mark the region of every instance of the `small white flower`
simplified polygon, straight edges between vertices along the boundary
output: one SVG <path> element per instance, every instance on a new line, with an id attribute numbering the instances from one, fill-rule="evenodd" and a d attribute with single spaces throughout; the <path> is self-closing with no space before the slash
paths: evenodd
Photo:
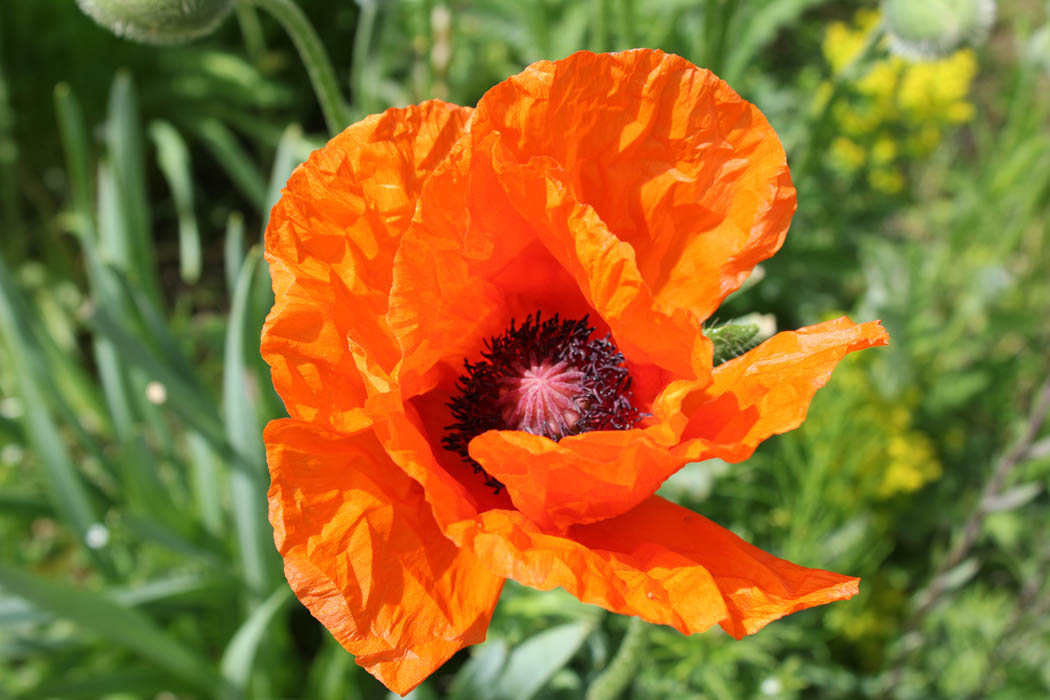
<path id="1" fill-rule="evenodd" d="M 110 535 L 108 528 L 104 525 L 100 523 L 94 523 L 88 527 L 84 537 L 85 545 L 92 549 L 100 549 L 108 543 Z"/>

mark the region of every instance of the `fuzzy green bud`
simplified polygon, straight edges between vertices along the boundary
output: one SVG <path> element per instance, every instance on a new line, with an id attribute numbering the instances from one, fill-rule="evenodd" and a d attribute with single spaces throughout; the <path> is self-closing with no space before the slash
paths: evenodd
<path id="1" fill-rule="evenodd" d="M 891 50 L 898 55 L 913 60 L 933 60 L 947 55 L 963 44 L 977 44 L 984 40 L 995 20 L 996 10 L 996 0 L 883 0 L 882 9 Z"/>
<path id="2" fill-rule="evenodd" d="M 759 328 L 754 324 L 728 324 L 707 329 L 706 333 L 714 345 L 714 353 L 713 364 L 717 366 L 744 353 L 758 344 Z"/>
<path id="3" fill-rule="evenodd" d="M 233 6 L 232 0 L 77 0 L 80 9 L 98 23 L 118 36 L 146 43 L 165 44 L 185 42 L 206 35 L 214 30 Z"/>

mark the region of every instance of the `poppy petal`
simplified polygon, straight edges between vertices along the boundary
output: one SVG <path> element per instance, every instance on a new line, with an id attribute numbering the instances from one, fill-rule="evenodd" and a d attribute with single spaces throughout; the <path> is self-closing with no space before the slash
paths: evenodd
<path id="1" fill-rule="evenodd" d="M 473 145 L 465 138 L 425 185 L 414 220 L 404 237 L 394 261 L 394 277 L 388 319 L 404 355 L 397 377 L 406 398 L 431 390 L 444 371 L 462 372 L 464 358 L 477 358 L 483 349 L 483 340 L 501 334 L 514 318 L 520 320 L 539 310 L 549 317 L 558 312 L 569 318 L 581 318 L 592 311 L 569 274 L 537 239 L 533 226 L 515 211 L 485 158 L 475 158 Z"/>
<path id="2" fill-rule="evenodd" d="M 518 431 L 489 431 L 473 439 L 469 446 L 470 455 L 492 476 L 504 484 L 515 507 L 543 529 L 564 532 L 570 525 L 594 522 L 622 514 L 652 495 L 664 480 L 687 462 L 655 441 L 642 429 L 625 431 L 596 431 L 568 437 L 556 442 L 544 437 Z"/>
<path id="3" fill-rule="evenodd" d="M 749 544 L 704 517 L 661 498 L 651 497 L 624 515 L 604 521 L 572 527 L 565 536 L 542 532 L 533 522 L 517 511 L 493 510 L 445 529 L 456 542 L 474 551 L 493 573 L 542 590 L 561 586 L 581 600 L 618 613 L 639 616 L 650 622 L 670 625 L 687 635 L 703 631 L 717 623 L 736 638 L 752 633 L 777 618 L 805 608 L 851 597 L 857 592 L 858 579 L 821 570 L 802 567 L 777 558 Z"/>
<path id="4" fill-rule="evenodd" d="M 537 237 L 560 264 L 570 273 L 589 304 L 608 325 L 619 348 L 631 362 L 661 367 L 678 376 L 706 376 L 711 365 L 712 346 L 701 332 L 699 322 L 681 308 L 661 309 L 638 268 L 635 249 L 612 234 L 594 208 L 577 200 L 561 167 L 549 158 L 534 157 L 524 164 L 516 163 L 497 139 L 491 138 L 475 148 L 475 158 L 484 154 L 491 159 L 499 182 L 515 210 L 526 220 L 533 223 Z M 662 340 L 652 343 L 654 335 Z"/>
<path id="5" fill-rule="evenodd" d="M 849 598 L 857 593 L 859 579 L 823 570 L 806 568 L 774 556 L 746 542 L 728 530 L 692 511 L 655 495 L 631 511 L 618 518 L 573 529 L 572 536 L 592 549 L 612 549 L 623 552 L 644 551 L 655 543 L 695 566 L 704 568 L 713 578 L 725 602 L 728 616 L 719 623 L 728 633 L 737 638 L 754 633 L 770 622 L 791 613 L 818 605 Z"/>
<path id="6" fill-rule="evenodd" d="M 461 647 L 483 641 L 503 580 L 489 572 L 474 555 L 457 547 L 442 534 L 418 484 L 394 465 L 369 429 L 352 436 L 340 435 L 290 419 L 270 422 L 264 434 L 272 480 L 269 499 L 276 544 L 283 557 L 286 577 L 298 597 L 360 664 L 396 693 L 406 694 Z"/>
<path id="7" fill-rule="evenodd" d="M 577 53 L 557 62 L 541 61 L 491 89 L 478 103 L 471 134 L 476 143 L 489 132 L 499 133 L 509 158 L 524 166 L 539 155 L 557 164 L 574 199 L 593 208 L 617 238 L 633 247 L 637 266 L 662 312 L 688 308 L 700 320 L 707 319 L 729 293 L 738 288 L 755 264 L 771 256 L 781 246 L 797 202 L 781 141 L 758 109 L 740 97 L 715 75 L 681 58 L 655 50 L 640 49 L 611 54 Z"/>
<path id="8" fill-rule="evenodd" d="M 725 619 L 728 613 L 720 591 L 709 572 L 663 546 L 657 541 L 633 549 L 621 548 L 613 538 L 594 548 L 570 535 L 544 533 L 522 513 L 511 510 L 489 510 L 472 519 L 458 522 L 446 528 L 446 534 L 466 549 L 475 552 L 494 574 L 514 579 L 525 585 L 542 590 L 562 587 L 583 602 L 597 605 L 616 613 L 639 616 L 650 622 L 670 625 L 686 634 L 703 631 Z"/>
<path id="9" fill-rule="evenodd" d="M 869 347 L 887 345 L 889 336 L 877 320 L 857 325 L 845 317 L 793 331 L 779 333 L 752 350 L 715 368 L 711 386 L 688 397 L 682 402 L 682 412 L 690 419 L 682 435 L 682 450 L 688 449 L 690 440 L 700 439 L 714 445 L 710 455 L 735 462 L 747 459 L 760 442 L 769 437 L 798 427 L 804 419 L 813 396 L 829 379 L 834 368 L 846 354 Z"/>
<path id="10" fill-rule="evenodd" d="M 347 430 L 366 393 L 347 342 L 366 348 L 369 361 L 392 371 L 401 354 L 386 322 L 393 256 L 413 214 L 424 181 L 462 135 L 473 110 L 435 101 L 372 116 L 347 128 L 295 170 L 272 212 L 266 236 L 266 256 L 270 266 L 276 300 L 263 332 L 262 353 L 272 369 L 273 382 L 292 418 L 317 422 L 337 430 Z"/>

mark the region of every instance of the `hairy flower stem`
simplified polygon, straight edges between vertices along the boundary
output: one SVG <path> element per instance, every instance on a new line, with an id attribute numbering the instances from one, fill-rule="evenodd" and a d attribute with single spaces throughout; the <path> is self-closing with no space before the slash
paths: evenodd
<path id="1" fill-rule="evenodd" d="M 647 623 L 638 617 L 633 617 L 629 623 L 627 631 L 616 654 L 607 667 L 589 687 L 585 696 L 586 700 L 614 700 L 620 696 L 634 677 L 646 647 L 647 635 Z"/>
<path id="2" fill-rule="evenodd" d="M 350 123 L 349 111 L 341 93 L 332 64 L 316 32 L 303 12 L 293 0 L 238 0 L 243 4 L 254 4 L 272 15 L 290 36 L 304 64 L 319 102 L 330 134 L 334 136 Z"/>

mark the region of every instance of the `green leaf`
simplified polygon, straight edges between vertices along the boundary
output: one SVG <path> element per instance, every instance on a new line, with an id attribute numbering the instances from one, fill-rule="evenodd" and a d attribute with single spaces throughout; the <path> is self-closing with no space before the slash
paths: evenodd
<path id="1" fill-rule="evenodd" d="M 48 379 L 34 363 L 40 360 L 39 350 L 32 331 L 28 324 L 24 303 L 14 286 L 5 264 L 0 257 L 0 330 L 8 348 L 8 360 L 13 366 L 13 375 L 19 386 L 24 408 L 24 428 L 30 445 L 39 457 L 50 484 L 49 493 L 55 505 L 56 511 L 73 529 L 83 543 L 90 528 L 99 521 L 86 488 L 62 440 L 58 439 L 59 431 L 47 408 L 48 387 L 40 385 Z"/>
<path id="2" fill-rule="evenodd" d="M 143 151 L 143 139 L 136 93 L 129 72 L 119 71 L 112 85 L 109 98 L 109 108 L 105 129 L 108 159 L 113 172 L 114 200 L 119 206 L 118 214 L 122 224 L 116 231 L 127 239 L 120 243 L 121 249 L 127 251 L 129 256 L 122 268 L 137 285 L 142 287 L 158 304 L 162 298 L 157 277 L 152 241 L 149 204 L 146 191 L 146 175 Z"/>
<path id="3" fill-rule="evenodd" d="M 253 611 L 234 635 L 227 646 L 220 665 L 223 676 L 236 688 L 245 690 L 248 684 L 258 649 L 268 628 L 292 598 L 291 588 L 282 583 L 268 598 Z"/>
<path id="4" fill-rule="evenodd" d="M 83 244 L 96 240 L 95 219 L 93 206 L 94 192 L 91 161 L 90 144 L 79 103 L 69 86 L 63 82 L 55 87 L 54 98 L 60 136 L 66 160 L 67 175 L 69 179 L 73 211 L 75 216 L 73 230 L 80 236 Z"/>
<path id="5" fill-rule="evenodd" d="M 85 673 L 81 671 L 50 677 L 30 692 L 19 695 L 19 700 L 49 700 L 55 698 L 86 698 L 93 700 L 118 694 L 125 696 L 130 693 L 143 697 L 164 697 L 163 692 L 171 689 L 165 686 L 164 677 L 158 677 L 157 669 L 149 665 L 137 668 Z"/>
<path id="6" fill-rule="evenodd" d="M 196 125 L 196 133 L 205 146 L 241 192 L 254 206 L 261 210 L 265 207 L 267 195 L 266 181 L 261 171 L 239 142 L 233 133 L 222 123 L 212 118 Z"/>
<path id="7" fill-rule="evenodd" d="M 255 352 L 258 342 L 258 328 L 249 313 L 249 299 L 254 279 L 263 262 L 259 248 L 253 248 L 244 261 L 235 288 L 227 330 L 224 359 L 223 408 L 227 437 L 239 466 L 231 476 L 231 497 L 242 562 L 249 587 L 257 594 L 272 587 L 274 552 L 272 533 L 266 515 L 266 494 L 268 483 L 261 429 L 258 418 L 256 397 L 260 394 L 246 361 L 246 352 L 249 347 Z"/>
<path id="8" fill-rule="evenodd" d="M 498 677 L 506 662 L 509 648 L 503 639 L 495 639 L 472 648 L 470 658 L 456 674 L 451 685 L 450 700 L 467 700 L 489 698 L 498 686 Z"/>
<path id="9" fill-rule="evenodd" d="M 238 276 L 246 255 L 244 218 L 240 212 L 232 212 L 227 219 L 224 247 L 224 267 L 227 290 L 231 298 L 234 292 Z"/>
<path id="10" fill-rule="evenodd" d="M 10 593 L 20 596 L 38 608 L 70 621 L 87 631 L 148 660 L 161 669 L 199 689 L 207 697 L 234 697 L 230 687 L 208 662 L 167 634 L 140 611 L 118 604 L 107 596 L 59 582 L 35 576 L 0 563 L 0 585 Z"/>
<path id="11" fill-rule="evenodd" d="M 202 261 L 200 235 L 194 210 L 193 179 L 191 169 L 189 152 L 184 141 L 178 131 L 168 123 L 163 121 L 155 121 L 150 126 L 150 134 L 156 146 L 158 163 L 167 180 L 174 201 L 178 223 L 180 259 L 180 273 L 184 282 L 193 283 L 200 279 Z"/>
<path id="12" fill-rule="evenodd" d="M 735 85 L 749 65 L 753 63 L 761 50 L 776 38 L 778 32 L 797 20 L 803 13 L 815 6 L 826 2 L 829 0 L 767 0 L 762 3 L 746 3 L 741 8 L 742 12 L 736 17 L 734 23 L 735 37 L 726 60 L 723 78 L 731 84 Z"/>
<path id="13" fill-rule="evenodd" d="M 536 695 L 551 678 L 572 659 L 594 628 L 593 622 L 582 621 L 560 625 L 529 638 L 512 650 L 505 666 L 489 692 L 491 697 L 501 700 L 528 700 Z"/>
<path id="14" fill-rule="evenodd" d="M 296 166 L 309 155 L 309 146 L 303 139 L 302 129 L 296 124 L 291 124 L 284 131 L 278 145 L 272 169 L 263 210 L 263 221 L 268 223 L 270 211 L 280 198 L 282 189 Z"/>

